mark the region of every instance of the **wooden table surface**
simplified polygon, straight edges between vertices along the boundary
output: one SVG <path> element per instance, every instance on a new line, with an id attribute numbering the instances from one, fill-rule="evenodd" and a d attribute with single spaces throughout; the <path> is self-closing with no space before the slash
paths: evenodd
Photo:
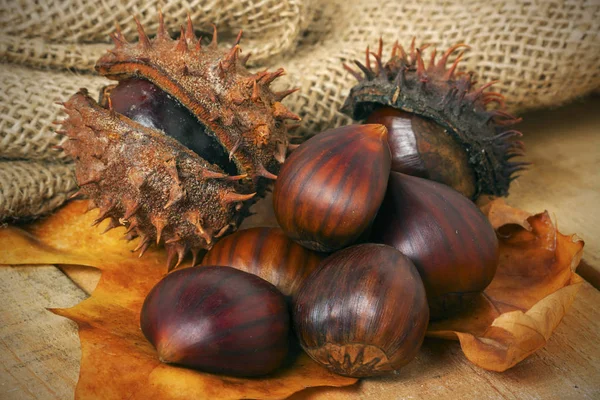
<path id="1" fill-rule="evenodd" d="M 366 380 L 352 387 L 340 389 L 310 389 L 294 395 L 294 399 L 529 399 L 600 399 L 600 291 L 585 282 L 572 307 L 545 347 L 515 367 L 503 373 L 488 372 L 473 365 L 465 359 L 457 342 L 427 340 L 417 358 L 397 374 L 384 378 Z M 45 307 L 71 307 L 86 298 L 97 282 L 99 274 L 95 269 L 64 267 L 64 272 L 55 266 L 21 267 L 0 266 L 0 400 L 50 399 L 72 399 L 78 375 L 81 352 L 75 323 L 46 311 Z M 600 98 L 592 98 L 560 109 L 529 114 L 520 128 L 524 133 L 530 161 L 534 162 L 534 167 L 513 185 L 508 203 L 532 212 L 548 209 L 553 215 L 563 233 L 578 233 L 586 242 L 582 264 L 577 271 L 597 287 L 600 283 L 600 114 Z"/>

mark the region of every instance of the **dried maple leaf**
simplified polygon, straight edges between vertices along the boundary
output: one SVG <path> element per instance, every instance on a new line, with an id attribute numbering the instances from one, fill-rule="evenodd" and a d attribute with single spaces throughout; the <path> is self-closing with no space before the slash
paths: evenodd
<path id="1" fill-rule="evenodd" d="M 133 253 L 137 240 L 130 243 L 121 240 L 125 228 L 118 228 L 101 235 L 102 228 L 90 228 L 98 211 L 83 214 L 86 208 L 86 202 L 73 202 L 50 217 L 23 230 L 12 227 L 0 229 L 0 264 L 76 264 L 96 267 L 102 271 L 101 279 L 91 297 L 71 309 L 52 309 L 55 313 L 73 320 L 78 324 L 82 350 L 81 370 L 76 390 L 76 398 L 95 399 L 152 398 L 169 399 L 235 399 L 246 398 L 277 399 L 284 398 L 307 387 L 318 386 L 343 386 L 353 384 L 356 379 L 339 376 L 329 372 L 303 353 L 295 358 L 290 365 L 267 377 L 255 379 L 246 379 L 221 376 L 163 364 L 158 360 L 155 350 L 143 336 L 139 326 L 139 315 L 144 298 L 150 290 L 166 273 L 166 254 L 163 250 L 151 249 L 140 259 Z"/>
<path id="2" fill-rule="evenodd" d="M 430 324 L 427 336 L 459 340 L 463 351 L 470 361 L 483 368 L 495 371 L 503 371 L 510 368 L 542 347 L 549 338 L 574 300 L 582 280 L 574 271 L 580 261 L 584 244 L 576 235 L 566 236 L 557 231 L 547 212 L 531 216 L 520 210 L 509 207 L 501 199 L 484 205 L 482 209 L 498 232 L 500 247 L 500 262 L 494 279 L 469 312 L 451 319 Z"/>
<path id="3" fill-rule="evenodd" d="M 516 224 L 521 226 L 528 230 L 532 230 L 527 220 L 532 214 L 522 210 L 508 206 L 503 200 L 487 196 L 482 196 L 477 200 L 477 204 L 481 210 L 487 217 L 494 229 L 498 229 L 503 226 Z"/>

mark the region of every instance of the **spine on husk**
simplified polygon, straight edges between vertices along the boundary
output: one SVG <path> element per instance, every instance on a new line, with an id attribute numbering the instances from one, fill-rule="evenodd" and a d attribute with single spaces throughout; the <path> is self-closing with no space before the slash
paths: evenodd
<path id="1" fill-rule="evenodd" d="M 169 254 L 169 265 L 180 262 L 189 251 L 195 256 L 202 249 L 210 249 L 216 238 L 236 229 L 251 203 L 264 194 L 285 158 L 288 143 L 286 121 L 300 119 L 281 103 L 282 99 L 293 91 L 273 92 L 269 86 L 283 71 L 251 73 L 245 67 L 246 58 L 240 56 L 239 35 L 231 48 L 223 50 L 218 47 L 216 27 L 210 45 L 203 45 L 196 36 L 190 19 L 177 40 L 171 39 L 159 13 L 159 28 L 155 37 L 150 40 L 137 20 L 139 36 L 138 43 L 128 43 L 118 28 L 112 36 L 115 46 L 99 59 L 95 68 L 102 75 L 117 81 L 138 77 L 150 81 L 187 108 L 219 143 L 237 168 L 237 175 L 228 174 L 218 165 L 208 162 L 159 130 L 146 127 L 112 110 L 105 92 L 100 106 L 83 88 L 63 105 L 68 116 L 62 123 L 63 127 L 58 133 L 66 136 L 62 146 L 75 162 L 79 193 L 89 198 L 91 208 L 100 207 L 98 222 L 109 218 L 109 229 L 122 225 L 128 228 L 126 239 L 141 237 L 139 244 L 140 255 L 153 243 L 164 244 Z"/>
<path id="2" fill-rule="evenodd" d="M 427 45 L 416 49 L 414 38 L 408 53 L 396 42 L 393 47 L 391 58 L 384 64 L 382 60 L 383 46 L 381 39 L 377 53 L 366 51 L 366 64 L 354 60 L 360 72 L 343 65 L 359 82 L 351 91 L 341 110 L 356 120 L 363 120 L 377 108 L 386 106 L 416 114 L 433 120 L 446 129 L 468 154 L 468 161 L 475 174 L 475 198 L 482 194 L 506 196 L 511 182 L 528 163 L 511 159 L 524 155 L 523 142 L 514 139 L 521 136 L 520 132 L 508 128 L 522 120 L 505 112 L 503 97 L 500 93 L 484 91 L 497 82 L 490 82 L 475 88 L 472 73 L 457 73 L 457 67 L 462 58 L 464 52 L 460 52 L 453 63 L 448 67 L 448 59 L 455 50 L 469 46 L 458 44 L 450 48 L 437 61 L 435 48 L 431 53 L 429 61 L 424 61 L 423 52 Z M 498 109 L 490 109 L 491 102 L 499 105 Z M 376 61 L 372 66 L 371 57 Z"/>

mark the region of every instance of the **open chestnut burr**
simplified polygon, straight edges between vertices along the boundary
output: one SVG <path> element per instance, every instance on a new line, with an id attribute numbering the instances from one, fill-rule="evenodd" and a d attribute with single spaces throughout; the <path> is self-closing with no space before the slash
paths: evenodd
<path id="1" fill-rule="evenodd" d="M 356 241 L 372 222 L 383 199 L 390 171 L 391 159 L 390 149 L 387 140 L 387 129 L 382 125 L 351 125 L 329 130 L 315 136 L 301 145 L 294 151 L 283 165 L 275 185 L 273 198 L 275 215 L 281 227 L 293 240 L 310 249 L 323 252 L 331 252 L 347 246 Z"/>
<path id="2" fill-rule="evenodd" d="M 469 304 L 470 299 L 485 289 L 491 282 L 495 274 L 499 257 L 497 236 L 489 221 L 470 200 L 446 185 L 436 182 L 395 172 L 391 172 L 387 193 L 373 226 L 372 240 L 392 246 L 408 256 L 415 264 L 423 280 L 427 294 L 432 319 L 441 319 L 459 311 Z"/>
<path id="3" fill-rule="evenodd" d="M 241 31 L 229 49 L 219 46 L 217 28 L 213 30 L 211 43 L 207 43 L 198 37 L 189 16 L 177 39 L 172 39 L 159 11 L 158 30 L 149 36 L 136 18 L 139 40 L 130 44 L 118 27 L 112 35 L 115 46 L 97 61 L 96 69 L 99 74 L 117 82 L 102 89 L 99 103 L 83 88 L 63 104 L 68 117 L 61 121 L 62 128 L 56 133 L 66 136 L 60 147 L 73 159 L 80 195 L 88 197 L 90 208 L 100 208 L 96 224 L 108 218 L 108 229 L 127 226 L 126 240 L 141 237 L 137 249 L 142 254 L 155 244 L 165 246 L 168 267 L 178 266 L 188 253 L 192 254 L 194 264 L 200 251 L 211 249 L 217 239 L 236 230 L 254 202 L 265 195 L 285 159 L 288 142 L 286 120 L 300 120 L 280 102 L 296 90 L 274 91 L 269 86 L 284 73 L 283 69 L 252 73 L 245 68 L 247 56 L 240 56 Z"/>
<path id="4" fill-rule="evenodd" d="M 145 336 L 156 348 L 161 361 L 221 374 L 240 376 L 258 376 L 270 373 L 282 364 L 288 351 L 289 339 L 289 312 L 284 296 L 271 284 L 256 276 L 233 268 L 221 266 L 205 266 L 185 269 L 173 272 L 161 280 L 151 291 L 144 302 L 141 313 L 141 329 Z"/>
<path id="5" fill-rule="evenodd" d="M 386 125 L 393 158 L 392 170 L 433 180 L 449 185 L 469 198 L 475 199 L 483 194 L 506 197 L 511 183 L 529 163 L 513 159 L 524 155 L 523 143 L 515 139 L 521 136 L 520 132 L 509 128 L 522 120 L 506 113 L 503 94 L 488 90 L 496 81 L 477 86 L 472 72 L 459 73 L 457 68 L 464 54 L 461 50 L 451 65 L 448 61 L 452 54 L 462 48 L 470 48 L 462 42 L 452 46 L 436 59 L 436 49 L 432 49 L 429 58 L 422 52 L 429 46 L 424 44 L 417 48 L 414 38 L 407 50 L 397 42 L 392 47 L 391 57 L 386 61 L 383 57 L 383 42 L 381 38 L 376 53 L 366 49 L 365 63 L 354 61 L 360 72 L 348 66 L 343 66 L 359 81 L 350 91 L 341 111 L 356 120 Z"/>
<path id="6" fill-rule="evenodd" d="M 303 348 L 313 359 L 338 374 L 356 377 L 375 376 L 401 368 L 415 357 L 423 341 L 428 324 L 429 312 L 423 283 L 413 263 L 404 255 L 390 246 L 374 244 L 361 244 L 341 250 L 324 260 L 316 271 L 312 273 L 302 286 L 294 303 L 293 315 L 296 332 Z"/>

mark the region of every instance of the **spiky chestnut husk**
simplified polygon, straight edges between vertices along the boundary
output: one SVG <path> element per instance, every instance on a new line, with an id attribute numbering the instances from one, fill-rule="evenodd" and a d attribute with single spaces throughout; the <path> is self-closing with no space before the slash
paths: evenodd
<path id="1" fill-rule="evenodd" d="M 117 81 L 139 78 L 148 80 L 188 109 L 221 145 L 237 168 L 237 175 L 229 175 L 218 165 L 208 162 L 160 130 L 145 127 L 111 109 L 110 91 L 115 85 L 105 88 L 99 104 L 90 97 L 84 88 L 63 104 L 68 117 L 62 122 L 63 130 L 58 132 L 69 137 L 61 147 L 75 160 L 76 176 L 80 189 L 78 193 L 89 197 L 91 208 L 100 207 L 99 222 L 110 218 L 109 229 L 122 225 L 129 227 L 126 239 L 141 238 L 138 248 L 140 255 L 153 243 L 164 243 L 169 255 L 169 267 L 177 258 L 177 266 L 188 252 L 193 253 L 195 265 L 197 252 L 212 247 L 214 239 L 236 229 L 251 203 L 263 195 L 285 157 L 288 141 L 285 119 L 300 119 L 279 102 L 292 91 L 274 92 L 268 87 L 283 71 L 251 73 L 245 68 L 245 61 L 239 57 L 241 32 L 230 50 L 218 49 L 216 27 L 210 45 L 204 46 L 196 36 L 190 19 L 177 40 L 171 39 L 159 12 L 159 28 L 155 37 L 150 40 L 137 20 L 139 39 L 137 43 L 128 43 L 118 28 L 112 36 L 115 47 L 97 61 L 96 69 L 102 75 Z"/>
<path id="2" fill-rule="evenodd" d="M 474 199 L 483 194 L 507 196 L 510 182 L 516 178 L 515 173 L 523 169 L 529 163 L 510 161 L 514 157 L 523 155 L 523 143 L 513 138 L 522 135 L 517 131 L 506 128 L 521 121 L 505 112 L 502 94 L 494 92 L 483 92 L 495 82 L 490 82 L 475 89 L 471 73 L 457 74 L 456 69 L 462 57 L 462 51 L 451 66 L 447 68 L 447 60 L 454 51 L 467 45 L 458 44 L 447 50 L 436 63 L 436 50 L 432 51 L 428 65 L 424 62 L 422 52 L 427 46 L 416 48 L 413 38 L 408 55 L 397 41 L 393 47 L 391 59 L 383 65 L 382 58 L 383 43 L 380 39 L 378 53 L 366 52 L 366 65 L 354 60 L 362 74 L 345 65 L 344 66 L 359 82 L 351 91 L 341 111 L 356 120 L 363 120 L 381 107 L 390 107 L 432 120 L 443 128 L 440 132 L 448 132 L 466 152 L 467 168 L 471 168 L 475 179 L 468 194 Z M 501 109 L 491 110 L 487 107 L 492 102 L 498 103 Z M 371 56 L 376 60 L 375 66 L 370 65 Z M 459 182 L 461 177 L 451 179 Z"/>

